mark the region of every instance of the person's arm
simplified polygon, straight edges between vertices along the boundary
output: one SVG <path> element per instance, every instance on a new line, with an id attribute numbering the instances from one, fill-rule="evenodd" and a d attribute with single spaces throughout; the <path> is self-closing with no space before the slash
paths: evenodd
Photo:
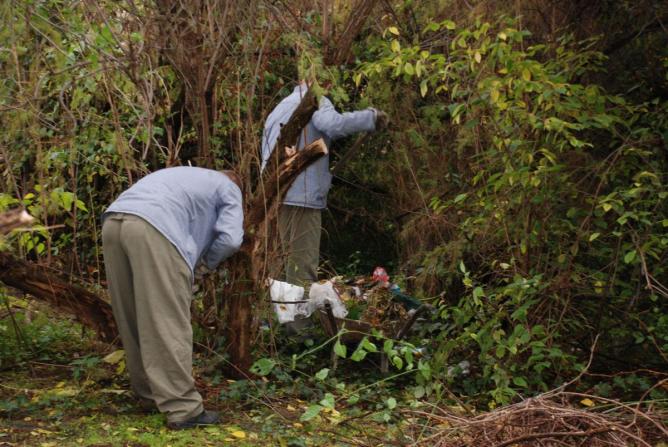
<path id="1" fill-rule="evenodd" d="M 214 225 L 215 238 L 205 254 L 202 260 L 209 269 L 215 269 L 219 263 L 228 258 L 240 249 L 243 239 L 243 217 L 242 198 L 240 190 L 234 185 L 230 185 L 225 188 L 219 188 L 219 199 L 222 204 L 219 210 L 218 217 Z"/>
<path id="2" fill-rule="evenodd" d="M 376 111 L 372 109 L 368 109 L 360 111 L 341 113 L 337 112 L 330 100 L 323 96 L 320 101 L 319 108 L 314 114 L 312 118 L 312 123 L 318 130 L 334 140 L 360 132 L 370 132 L 375 130 Z"/>

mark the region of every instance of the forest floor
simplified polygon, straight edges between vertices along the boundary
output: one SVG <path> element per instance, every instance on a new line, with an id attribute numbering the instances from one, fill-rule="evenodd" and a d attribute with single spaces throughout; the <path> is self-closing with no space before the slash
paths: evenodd
<path id="1" fill-rule="evenodd" d="M 55 447 L 60 446 L 196 446 L 219 445 L 298 447 L 315 446 L 364 446 L 447 445 L 495 446 L 526 445 L 586 445 L 592 447 L 616 445 L 668 447 L 668 412 L 666 400 L 648 400 L 641 409 L 640 402 L 630 404 L 584 394 L 559 390 L 483 411 L 463 402 L 452 391 L 445 391 L 452 399 L 423 399 L 413 394 L 412 379 L 402 372 L 388 378 L 379 372 L 377 359 L 371 354 L 359 363 L 340 358 L 336 372 L 330 370 L 329 346 L 316 331 L 313 339 L 279 336 L 277 354 L 264 362 L 271 364 L 271 373 L 251 380 L 230 380 L 222 372 L 224 358 L 196 343 L 194 366 L 197 387 L 203 395 L 206 407 L 220 411 L 222 421 L 216 426 L 174 432 L 166 428 L 164 415 L 141 408 L 130 393 L 122 351 L 96 340 L 94 334 L 67 318 L 55 316 L 44 306 L 12 298 L 5 308 L 15 310 L 11 317 L 0 318 L 0 447 L 19 446 Z M 534 440 L 539 444 L 514 441 Z M 665 379 L 655 386 L 667 386 Z M 545 444 L 548 437 L 555 442 Z"/>
<path id="2" fill-rule="evenodd" d="M 349 414 L 334 411 L 326 412 L 309 422 L 300 422 L 300 417 L 310 404 L 293 397 L 234 400 L 222 398 L 220 392 L 236 382 L 214 385 L 198 380 L 198 389 L 203 390 L 206 407 L 220 411 L 221 423 L 215 426 L 182 431 L 171 431 L 166 428 L 164 416 L 156 412 L 145 412 L 118 383 L 108 384 L 89 378 L 74 380 L 70 368 L 33 363 L 30 368 L 3 375 L 0 396 L 4 409 L 0 414 L 0 446 L 33 445 L 45 447 L 56 446 L 168 446 L 212 445 L 267 446 L 381 445 L 394 444 L 401 436 L 399 426 L 377 422 L 355 411 Z"/>
<path id="3" fill-rule="evenodd" d="M 378 419 L 373 408 L 360 404 L 347 406 L 337 404 L 337 410 L 325 408 L 316 416 L 306 421 L 301 419 L 305 412 L 323 394 L 304 381 L 296 379 L 291 386 L 292 377 L 286 373 L 280 383 L 266 378 L 237 381 L 227 379 L 219 371 L 210 352 L 195 353 L 195 371 L 197 387 L 203 395 L 206 407 L 220 411 L 221 423 L 215 426 L 182 431 L 171 431 L 166 428 L 164 416 L 155 411 L 148 412 L 139 406 L 130 393 L 121 353 L 108 345 L 96 341 L 91 333 L 82 333 L 81 327 L 67 319 L 56 317 L 39 306 L 32 313 L 31 321 L 23 321 L 24 313 L 17 313 L 20 337 L 13 337 L 12 322 L 5 319 L 0 321 L 0 447 L 31 445 L 46 447 L 53 446 L 186 446 L 194 445 L 287 446 L 317 446 L 390 445 L 402 438 L 402 422 L 394 417 L 390 423 Z"/>

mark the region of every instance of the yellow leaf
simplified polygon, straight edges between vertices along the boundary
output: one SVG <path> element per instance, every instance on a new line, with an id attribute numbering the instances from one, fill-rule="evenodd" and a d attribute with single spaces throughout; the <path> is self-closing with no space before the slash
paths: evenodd
<path id="1" fill-rule="evenodd" d="M 477 63 L 480 63 L 481 61 L 481 56 L 480 52 L 476 51 L 474 55 L 474 58 Z"/>
<path id="2" fill-rule="evenodd" d="M 591 399 L 587 398 L 586 398 L 582 400 L 581 399 L 580 403 L 585 406 L 590 407 L 594 406 L 595 404 Z"/>
<path id="3" fill-rule="evenodd" d="M 299 429 L 303 428 L 303 424 L 299 423 L 300 422 L 296 422 L 292 424 L 295 428 L 299 428 Z"/>
<path id="4" fill-rule="evenodd" d="M 115 364 L 119 362 L 123 359 L 124 355 L 124 350 L 120 349 L 122 350 L 117 350 L 109 354 L 103 358 L 103 362 L 110 364 Z"/>
<path id="5" fill-rule="evenodd" d="M 231 433 L 232 436 L 239 439 L 244 439 L 246 436 L 245 432 L 241 431 L 242 430 L 238 430 Z"/>
<path id="6" fill-rule="evenodd" d="M 495 89 L 490 92 L 490 98 L 492 102 L 492 103 L 496 103 L 498 101 L 500 94 L 498 90 Z"/>
<path id="7" fill-rule="evenodd" d="M 531 79 L 531 72 L 526 68 L 522 70 L 522 78 L 526 81 L 530 81 Z"/>
<path id="8" fill-rule="evenodd" d="M 397 27 L 393 26 L 392 26 L 388 28 L 388 31 L 392 33 L 393 34 L 398 36 L 400 33 Z"/>
<path id="9" fill-rule="evenodd" d="M 391 45 L 391 49 L 392 51 L 397 53 L 400 52 L 401 48 L 400 43 L 396 40 L 392 40 Z"/>
<path id="10" fill-rule="evenodd" d="M 500 32 L 499 34 L 498 32 L 498 36 L 501 40 L 505 41 L 507 38 L 507 34 L 504 32 Z"/>

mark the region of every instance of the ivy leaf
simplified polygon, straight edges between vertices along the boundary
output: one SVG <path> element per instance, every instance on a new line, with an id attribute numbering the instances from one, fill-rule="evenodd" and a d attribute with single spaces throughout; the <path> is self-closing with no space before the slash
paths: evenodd
<path id="1" fill-rule="evenodd" d="M 322 407 L 333 409 L 335 405 L 335 401 L 334 396 L 330 393 L 326 393 L 325 396 L 319 403 Z"/>
<path id="2" fill-rule="evenodd" d="M 318 380 L 322 381 L 326 379 L 329 373 L 330 369 L 328 368 L 324 368 L 319 371 L 319 372 L 315 374 L 315 376 Z"/>
<path id="3" fill-rule="evenodd" d="M 337 340 L 334 349 L 335 354 L 339 356 L 339 357 L 346 358 L 347 353 L 347 349 L 345 345 L 341 344 L 340 340 Z"/>
<path id="4" fill-rule="evenodd" d="M 315 404 L 310 406 L 309 406 L 305 412 L 304 412 L 300 418 L 300 421 L 308 421 L 316 417 L 320 412 L 323 408 L 321 405 Z"/>
<path id="5" fill-rule="evenodd" d="M 269 374 L 273 369 L 277 363 L 273 359 L 265 358 L 258 359 L 251 367 L 250 371 L 254 374 L 261 376 L 265 376 Z"/>

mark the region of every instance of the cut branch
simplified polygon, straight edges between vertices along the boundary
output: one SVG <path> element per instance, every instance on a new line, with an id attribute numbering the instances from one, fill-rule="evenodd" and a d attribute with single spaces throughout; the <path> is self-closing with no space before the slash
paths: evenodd
<path id="1" fill-rule="evenodd" d="M 318 107 L 317 98 L 310 88 L 304 96 L 300 103 L 291 116 L 287 123 L 283 124 L 281 128 L 279 137 L 274 147 L 262 177 L 264 179 L 274 177 L 276 172 L 281 164 L 288 156 L 288 152 L 284 148 L 294 146 L 297 144 L 299 136 L 308 123 Z"/>
<path id="2" fill-rule="evenodd" d="M 82 324 L 95 330 L 104 342 L 116 342 L 118 333 L 114 320 L 110 304 L 98 295 L 82 287 L 70 283 L 70 279 L 62 275 L 46 271 L 45 267 L 21 260 L 7 253 L 0 253 L 0 281 L 11 287 L 18 289 L 36 298 L 49 304 L 54 308 L 71 315 Z"/>
<path id="3" fill-rule="evenodd" d="M 264 177 L 256 195 L 251 202 L 247 216 L 247 227 L 254 229 L 258 225 L 263 223 L 268 211 L 280 201 L 298 175 L 311 164 L 329 152 L 323 139 L 318 139 L 305 148 L 284 159 L 278 170 L 274 172 L 274 175 Z"/>

